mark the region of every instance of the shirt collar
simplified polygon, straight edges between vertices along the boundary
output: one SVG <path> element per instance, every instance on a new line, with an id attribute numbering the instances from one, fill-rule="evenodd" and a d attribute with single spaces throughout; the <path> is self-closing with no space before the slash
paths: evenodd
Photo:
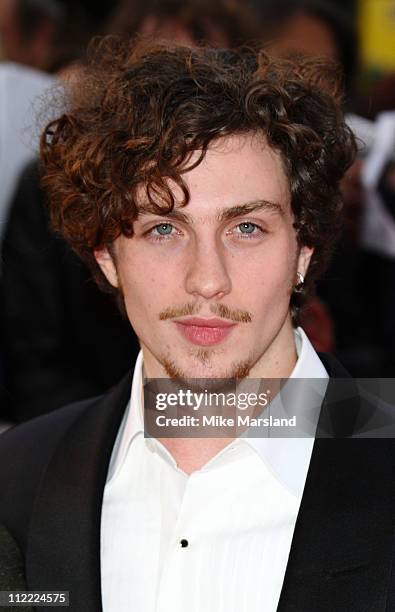
<path id="1" fill-rule="evenodd" d="M 293 331 L 298 359 L 289 379 L 303 379 L 303 381 L 292 381 L 284 386 L 280 393 L 279 402 L 272 402 L 272 414 L 277 412 L 284 413 L 284 407 L 291 406 L 292 414 L 296 414 L 296 422 L 301 425 L 295 430 L 295 437 L 280 438 L 268 437 L 246 439 L 251 447 L 255 450 L 280 482 L 299 499 L 302 497 L 306 477 L 309 465 L 322 403 L 326 392 L 329 376 L 303 329 L 299 327 Z"/>
<path id="2" fill-rule="evenodd" d="M 113 449 L 107 475 L 107 483 L 111 479 L 120 468 L 124 461 L 129 447 L 133 439 L 138 435 L 144 433 L 143 414 L 143 354 L 141 349 L 135 363 L 131 392 L 131 397 L 126 408 L 117 436 Z"/>
<path id="3" fill-rule="evenodd" d="M 299 397 L 295 398 L 295 388 L 292 386 L 292 398 L 293 412 L 308 413 L 311 437 L 279 438 L 242 438 L 244 442 L 254 449 L 276 476 L 297 498 L 302 496 L 305 479 L 311 455 L 315 431 L 318 421 L 321 404 L 326 391 L 328 375 L 322 363 L 302 328 L 294 329 L 295 346 L 298 358 L 290 378 L 308 379 L 308 386 L 300 385 L 301 392 L 297 393 Z M 107 483 L 122 466 L 131 443 L 137 435 L 142 435 L 144 431 L 143 410 L 143 356 L 141 350 L 136 361 L 132 384 L 131 397 L 122 420 L 112 454 L 107 477 Z M 276 405 L 273 409 L 282 409 L 287 396 L 287 385 L 281 393 L 282 401 L 280 406 Z M 314 391 L 306 394 L 306 388 Z"/>

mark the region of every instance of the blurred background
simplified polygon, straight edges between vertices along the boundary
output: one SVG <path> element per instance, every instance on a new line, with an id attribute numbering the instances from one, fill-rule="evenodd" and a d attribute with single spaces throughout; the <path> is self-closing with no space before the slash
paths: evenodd
<path id="1" fill-rule="evenodd" d="M 138 350 L 137 340 L 109 297 L 99 292 L 82 263 L 49 227 L 45 196 L 40 187 L 40 170 L 37 160 L 38 133 L 46 117 L 36 111 L 57 84 L 71 77 L 85 57 L 87 45 L 95 34 L 113 33 L 126 38 L 140 32 L 191 44 L 206 43 L 216 46 L 235 46 L 257 40 L 279 55 L 295 51 L 330 57 L 338 62 L 343 72 L 345 92 L 344 105 L 347 120 L 359 138 L 359 157 L 342 182 L 345 202 L 344 228 L 331 264 L 303 316 L 303 326 L 318 351 L 332 351 L 355 377 L 395 377 L 395 0 L 122 0 L 98 3 L 94 0 L 0 0 L 0 249 L 0 422 L 5 424 L 23 421 L 76 400 L 102 393 L 126 374 Z"/>

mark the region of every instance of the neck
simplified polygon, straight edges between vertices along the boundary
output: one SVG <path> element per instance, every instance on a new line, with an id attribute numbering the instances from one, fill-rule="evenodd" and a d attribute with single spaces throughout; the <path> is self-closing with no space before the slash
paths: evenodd
<path id="1" fill-rule="evenodd" d="M 157 438 L 166 448 L 170 452 L 177 464 L 178 468 L 189 475 L 195 471 L 200 469 L 223 449 L 231 443 L 234 438 Z"/>

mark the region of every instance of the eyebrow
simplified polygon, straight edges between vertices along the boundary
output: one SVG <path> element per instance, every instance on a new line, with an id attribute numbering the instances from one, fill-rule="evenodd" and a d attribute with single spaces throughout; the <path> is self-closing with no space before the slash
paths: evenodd
<path id="1" fill-rule="evenodd" d="M 262 211 L 278 214 L 282 216 L 284 213 L 284 211 L 280 204 L 272 202 L 265 200 L 257 200 L 259 201 L 249 202 L 222 210 L 217 216 L 217 220 L 220 222 L 229 220 L 252 212 L 259 211 L 264 210 Z"/>
<path id="2" fill-rule="evenodd" d="M 281 215 L 282 217 L 284 214 L 284 209 L 280 204 L 265 200 L 259 200 L 245 203 L 221 210 L 216 216 L 216 220 L 219 222 L 227 221 L 231 219 L 236 218 L 255 211 L 263 211 Z M 178 209 L 174 209 L 164 213 L 163 216 L 184 222 L 193 224 L 193 219 L 186 213 Z M 143 208 L 140 211 L 139 216 L 145 216 L 153 214 Z"/>

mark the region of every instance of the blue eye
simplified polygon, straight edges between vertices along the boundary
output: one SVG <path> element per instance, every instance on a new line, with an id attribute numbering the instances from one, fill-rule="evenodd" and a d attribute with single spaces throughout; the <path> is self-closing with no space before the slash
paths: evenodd
<path id="1" fill-rule="evenodd" d="M 245 223 L 240 223 L 237 227 L 239 228 L 240 232 L 245 234 L 249 234 L 253 233 L 257 226 L 253 223 L 249 222 L 243 222 Z"/>
<path id="2" fill-rule="evenodd" d="M 154 229 L 159 233 L 157 234 L 163 235 L 163 236 L 171 234 L 173 227 L 170 223 L 164 223 L 157 225 Z"/>

